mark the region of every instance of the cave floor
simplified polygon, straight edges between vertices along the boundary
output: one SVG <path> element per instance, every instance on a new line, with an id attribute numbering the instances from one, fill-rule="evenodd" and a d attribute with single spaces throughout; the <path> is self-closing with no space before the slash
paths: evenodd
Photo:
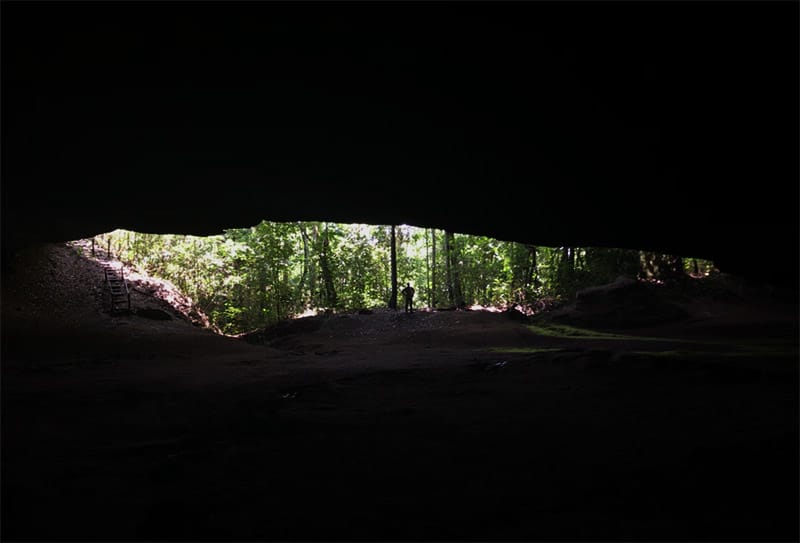
<path id="1" fill-rule="evenodd" d="M 798 348 L 796 307 L 726 301 L 685 322 L 602 334 L 580 330 L 534 328 L 501 314 L 472 311 L 354 314 L 317 317 L 260 345 L 217 335 L 176 320 L 158 321 L 73 308 L 82 318 L 43 317 L 17 293 L 4 297 L 2 381 L 2 540 L 683 540 L 790 541 L 798 539 Z"/>

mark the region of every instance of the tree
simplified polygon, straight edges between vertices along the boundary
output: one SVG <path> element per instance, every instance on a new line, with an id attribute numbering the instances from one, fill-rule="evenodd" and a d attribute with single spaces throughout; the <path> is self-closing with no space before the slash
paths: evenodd
<path id="1" fill-rule="evenodd" d="M 437 287 L 436 276 L 437 272 L 436 263 L 436 229 L 431 228 L 431 252 L 432 250 L 431 259 L 431 308 L 434 309 L 437 307 Z"/>
<path id="2" fill-rule="evenodd" d="M 650 252 L 588 247 L 540 247 L 445 231 L 443 235 L 404 225 L 380 226 L 309 222 L 278 223 L 263 221 L 254 227 L 227 230 L 221 235 L 205 237 L 145 234 L 120 230 L 96 236 L 100 248 L 118 251 L 120 259 L 151 275 L 174 282 L 206 314 L 217 329 L 234 334 L 262 327 L 309 308 L 348 310 L 389 305 L 397 309 L 398 278 L 415 282 L 422 300 L 424 288 L 430 305 L 435 308 L 443 300 L 452 307 L 473 304 L 533 303 L 542 297 L 568 302 L 579 288 L 611 282 L 618 274 L 662 280 L 681 278 L 688 272 L 701 277 L 713 271 L 713 263 Z"/>
<path id="3" fill-rule="evenodd" d="M 454 232 L 449 231 L 445 231 L 445 247 L 447 271 L 448 283 L 448 297 L 451 306 L 463 307 L 465 304 L 461 283 L 458 249 L 455 242 Z"/>
<path id="4" fill-rule="evenodd" d="M 434 307 L 433 296 L 433 291 L 431 271 L 430 240 L 429 242 L 429 230 L 427 227 L 425 230 L 425 252 L 426 260 L 425 258 L 426 272 L 426 286 L 428 290 L 428 302 L 430 307 L 433 308 Z"/>
<path id="5" fill-rule="evenodd" d="M 397 283 L 397 262 L 396 239 L 395 225 L 391 225 L 390 245 L 391 287 L 391 295 L 389 303 L 389 308 L 393 310 L 397 309 L 398 286 Z"/>
<path id="6" fill-rule="evenodd" d="M 444 251 L 445 259 L 446 281 L 448 305 L 452 306 L 455 305 L 455 299 L 452 275 L 452 269 L 451 250 L 450 246 L 451 242 L 451 235 L 448 231 L 444 231 Z"/>
<path id="7" fill-rule="evenodd" d="M 537 265 L 537 254 L 535 246 L 526 244 L 525 248 L 528 254 L 529 259 L 527 265 L 525 280 L 523 287 L 524 287 L 526 294 L 531 288 L 535 286 L 535 282 L 538 281 L 537 276 L 538 272 Z"/>
<path id="8" fill-rule="evenodd" d="M 330 263 L 330 236 L 328 223 L 325 223 L 322 251 L 320 254 L 320 267 L 322 272 L 325 291 L 324 301 L 326 306 L 330 308 L 336 307 L 338 303 L 336 290 L 335 290 Z"/>
<path id="9" fill-rule="evenodd" d="M 310 306 L 310 297 L 306 288 L 309 276 L 310 262 L 310 246 L 307 230 L 303 222 L 298 222 L 298 227 L 301 235 L 303 251 L 303 257 L 302 274 L 298 284 L 296 298 L 300 300 L 304 308 Z"/>

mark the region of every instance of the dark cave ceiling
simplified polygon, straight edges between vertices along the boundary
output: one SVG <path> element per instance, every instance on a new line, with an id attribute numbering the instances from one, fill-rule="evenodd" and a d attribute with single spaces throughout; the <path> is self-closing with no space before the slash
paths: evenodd
<path id="1" fill-rule="evenodd" d="M 9 250 L 31 242 L 73 239 L 121 227 L 147 232 L 211 234 L 266 219 L 415 224 L 544 245 L 608 246 L 648 249 L 714 259 L 723 269 L 796 284 L 798 251 L 798 4 L 793 2 L 491 3 L 214 3 L 29 3 L 4 1 L 2 7 L 3 160 L 2 165 L 3 247 Z M 754 252 L 770 261 L 753 263 Z"/>

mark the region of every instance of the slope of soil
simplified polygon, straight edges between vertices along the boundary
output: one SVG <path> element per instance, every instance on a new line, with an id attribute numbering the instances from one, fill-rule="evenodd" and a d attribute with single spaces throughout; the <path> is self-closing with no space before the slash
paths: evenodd
<path id="1" fill-rule="evenodd" d="M 98 265 L 62 245 L 29 250 L 2 279 L 2 540 L 727 540 L 768 541 L 798 540 L 798 362 L 797 305 L 761 297 L 688 294 L 677 299 L 686 317 L 645 327 L 611 328 L 596 322 L 541 318 L 529 322 L 497 313 L 465 311 L 329 315 L 292 321 L 237 341 L 194 325 L 144 294 L 134 303 L 171 312 L 167 321 L 104 312 Z"/>

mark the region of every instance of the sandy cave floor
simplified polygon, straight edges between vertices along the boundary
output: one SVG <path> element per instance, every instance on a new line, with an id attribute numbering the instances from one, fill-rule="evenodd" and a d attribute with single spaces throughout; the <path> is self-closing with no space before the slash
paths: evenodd
<path id="1" fill-rule="evenodd" d="M 104 312 L 100 266 L 61 244 L 27 250 L 2 277 L 2 540 L 480 540 L 798 540 L 798 333 L 796 304 L 744 294 L 684 298 L 689 317 L 676 322 L 620 331 L 612 337 L 551 335 L 499 313 L 457 311 L 331 315 L 296 321 L 253 343 L 216 335 L 177 316 L 165 321 Z M 144 288 L 134 294 L 134 306 L 170 309 Z"/>

